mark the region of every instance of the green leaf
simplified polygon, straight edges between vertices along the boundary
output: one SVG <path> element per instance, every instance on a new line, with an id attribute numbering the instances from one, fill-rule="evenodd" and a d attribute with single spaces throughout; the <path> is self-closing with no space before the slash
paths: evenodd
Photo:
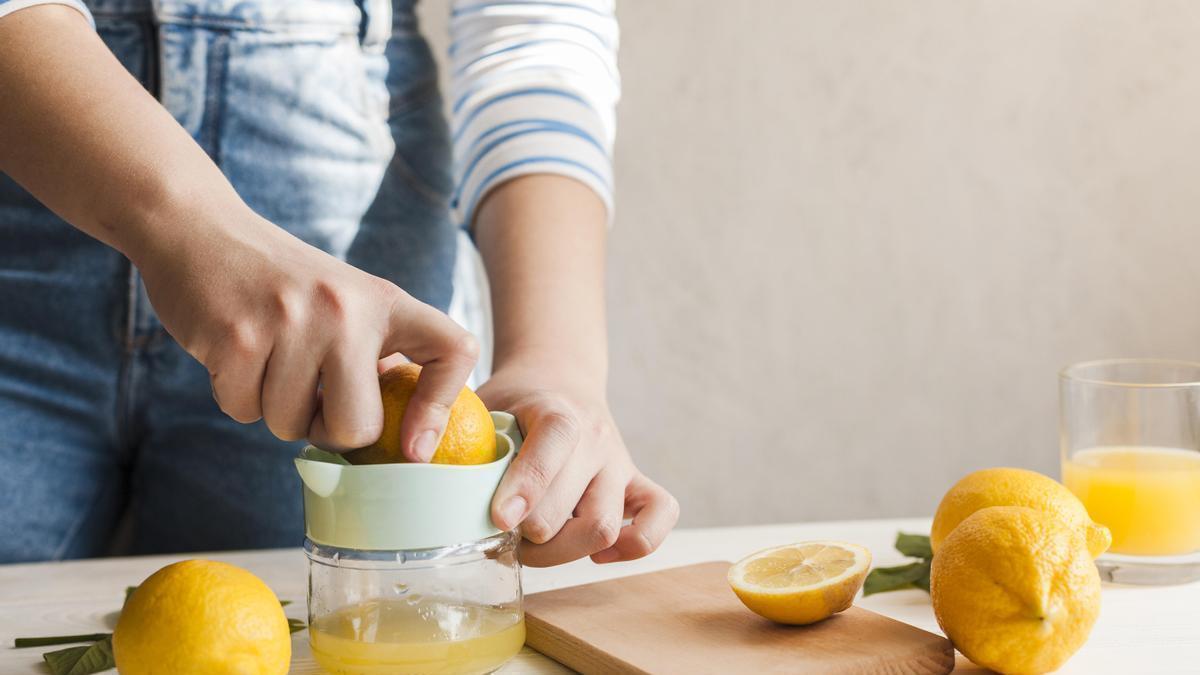
<path id="1" fill-rule="evenodd" d="M 864 597 L 877 593 L 898 590 L 915 587 L 928 590 L 929 584 L 930 560 L 923 560 L 906 565 L 888 568 L 875 568 L 868 575 L 864 584 Z"/>
<path id="2" fill-rule="evenodd" d="M 53 675 L 90 675 L 114 668 L 116 664 L 113 656 L 111 636 L 102 640 L 98 640 L 89 646 L 78 646 L 43 654 L 44 659 Z"/>
<path id="3" fill-rule="evenodd" d="M 14 648 L 24 648 L 42 646 L 48 646 L 88 642 L 105 639 L 111 637 L 111 633 L 97 633 L 93 634 L 88 634 L 46 637 L 33 637 L 15 638 L 14 643 Z"/>
<path id="4" fill-rule="evenodd" d="M 91 650 L 91 645 L 86 646 L 78 646 L 56 651 L 47 652 L 42 655 L 51 672 L 55 675 L 66 675 L 82 658 L 84 654 Z"/>
<path id="5" fill-rule="evenodd" d="M 898 551 L 907 556 L 929 560 L 933 557 L 929 536 L 925 535 L 909 534 L 900 532 L 897 536 L 895 547 Z"/>
<path id="6" fill-rule="evenodd" d="M 912 582 L 914 586 L 923 590 L 927 593 L 931 592 L 930 591 L 930 577 L 927 573 L 926 575 Z"/>
<path id="7" fill-rule="evenodd" d="M 283 607 L 289 606 L 288 605 L 292 604 L 292 600 L 281 600 L 279 604 Z"/>
<path id="8" fill-rule="evenodd" d="M 304 621 L 297 619 L 292 618 L 288 618 L 289 632 L 292 634 L 306 629 L 307 627 Z"/>

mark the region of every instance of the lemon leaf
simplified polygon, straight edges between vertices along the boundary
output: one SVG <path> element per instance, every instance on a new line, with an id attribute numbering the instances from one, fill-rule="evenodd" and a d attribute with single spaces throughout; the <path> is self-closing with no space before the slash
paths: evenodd
<path id="1" fill-rule="evenodd" d="M 927 559 L 932 559 L 933 555 L 929 536 L 925 535 L 911 534 L 900 532 L 897 536 L 895 543 L 895 548 L 904 555 L 915 558 Z"/>
<path id="2" fill-rule="evenodd" d="M 24 648 L 42 646 L 48 646 L 70 644 L 84 642 L 90 642 L 111 637 L 111 633 L 97 633 L 90 634 L 44 637 L 27 637 L 14 639 L 14 648 Z"/>
<path id="3" fill-rule="evenodd" d="M 927 574 L 912 582 L 914 586 L 923 590 L 928 593 L 930 592 L 930 576 Z"/>
<path id="4" fill-rule="evenodd" d="M 78 646 L 46 653 L 42 656 L 53 675 L 87 675 L 111 669 L 116 666 L 112 649 L 111 636 L 93 643 L 89 646 Z"/>
<path id="5" fill-rule="evenodd" d="M 306 629 L 306 623 L 300 620 L 292 618 L 288 618 L 289 632 L 292 634 Z"/>
<path id="6" fill-rule="evenodd" d="M 863 591 L 865 597 L 876 593 L 892 591 L 916 587 L 928 591 L 931 561 L 923 560 L 906 565 L 887 568 L 874 568 L 868 575 L 865 581 Z"/>

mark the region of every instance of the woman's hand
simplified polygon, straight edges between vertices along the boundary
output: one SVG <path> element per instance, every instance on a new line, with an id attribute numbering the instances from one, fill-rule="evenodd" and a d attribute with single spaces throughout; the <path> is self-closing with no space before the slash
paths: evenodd
<path id="1" fill-rule="evenodd" d="M 376 367 L 381 356 L 399 352 L 423 366 L 422 377 L 404 416 L 400 439 L 408 460 L 429 461 L 446 426 L 449 410 L 474 366 L 478 349 L 472 336 L 439 311 L 416 300 L 390 282 L 361 271 L 305 243 L 239 205 L 231 203 L 218 222 L 208 222 L 203 209 L 192 210 L 185 231 L 206 233 L 204 237 L 161 248 L 153 244 L 137 251 L 137 259 L 151 302 L 165 327 L 185 349 L 209 369 L 215 399 L 224 412 L 244 424 L 263 417 L 270 431 L 283 440 L 307 439 L 329 449 L 351 449 L 372 443 L 381 435 L 383 416 Z"/>
<path id="2" fill-rule="evenodd" d="M 506 365 L 477 391 L 490 410 L 507 410 L 516 416 L 526 438 L 522 448 L 497 490 L 492 506 L 492 518 L 500 528 L 509 529 L 519 524 L 527 542 L 519 549 L 522 563 L 533 566 L 552 566 L 588 556 L 598 563 L 637 559 L 655 550 L 677 522 L 680 506 L 666 490 L 648 479 L 634 465 L 605 402 L 603 385 L 570 376 L 570 370 L 543 365 Z M 630 524 L 621 526 L 624 518 L 633 518 Z"/>
<path id="3" fill-rule="evenodd" d="M 195 141 L 121 65 L 78 11 L 66 6 L 40 5 L 14 12 L 0 22 L 0 169 L 73 225 L 126 254 L 141 271 L 154 308 L 170 334 L 211 372 L 214 395 L 223 411 L 243 423 L 263 417 L 273 433 L 287 441 L 306 437 L 332 449 L 354 448 L 376 441 L 382 428 L 382 410 L 376 371 L 378 357 L 398 351 L 424 366 L 422 380 L 404 418 L 400 441 L 409 459 L 427 462 L 436 448 L 452 404 L 475 363 L 476 342 L 447 317 L 385 281 L 358 270 L 306 244 L 253 213 Z"/>

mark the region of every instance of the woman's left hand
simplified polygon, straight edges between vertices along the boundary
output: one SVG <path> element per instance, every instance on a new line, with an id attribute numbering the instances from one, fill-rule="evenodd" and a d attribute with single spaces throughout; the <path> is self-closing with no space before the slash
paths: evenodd
<path id="1" fill-rule="evenodd" d="M 609 411 L 602 382 L 573 381 L 584 378 L 554 375 L 551 368 L 509 365 L 497 371 L 477 392 L 489 409 L 509 411 L 516 416 L 525 437 L 522 448 L 497 489 L 492 506 L 492 517 L 497 526 L 507 530 L 519 525 L 526 542 L 520 549 L 522 563 L 537 567 L 552 566 L 588 556 L 597 564 L 641 558 L 657 548 L 678 520 L 679 505 L 672 495 L 637 470 Z"/>

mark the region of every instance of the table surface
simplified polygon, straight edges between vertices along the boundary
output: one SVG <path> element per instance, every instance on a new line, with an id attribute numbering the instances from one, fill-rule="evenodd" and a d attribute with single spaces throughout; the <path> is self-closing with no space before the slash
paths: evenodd
<path id="1" fill-rule="evenodd" d="M 13 637 L 87 633 L 111 630 L 126 586 L 135 585 L 164 564 L 192 556 L 134 557 L 0 566 L 0 673 L 47 673 L 40 663 L 41 648 L 11 649 Z M 1068 663 L 1061 673 L 1200 673 L 1200 583 L 1170 587 L 1139 587 L 1105 584 L 1102 613 L 1087 644 Z M 525 569 L 523 578 L 528 593 L 710 560 L 734 560 L 761 548 L 809 539 L 836 539 L 859 543 L 871 549 L 877 565 L 899 564 L 905 559 L 891 547 L 897 531 L 928 532 L 928 519 L 879 520 L 677 530 L 654 555 L 640 561 L 597 566 L 586 560 L 548 569 Z M 264 579 L 282 599 L 293 600 L 287 615 L 303 619 L 305 614 L 306 562 L 299 548 L 204 555 L 245 567 Z M 940 634 L 925 592 L 908 590 L 858 599 L 858 605 Z M 509 675 L 569 672 L 547 658 L 527 648 L 501 671 Z M 293 674 L 321 673 L 310 657 L 306 631 L 293 635 Z M 960 657 L 958 672 L 976 670 Z"/>

